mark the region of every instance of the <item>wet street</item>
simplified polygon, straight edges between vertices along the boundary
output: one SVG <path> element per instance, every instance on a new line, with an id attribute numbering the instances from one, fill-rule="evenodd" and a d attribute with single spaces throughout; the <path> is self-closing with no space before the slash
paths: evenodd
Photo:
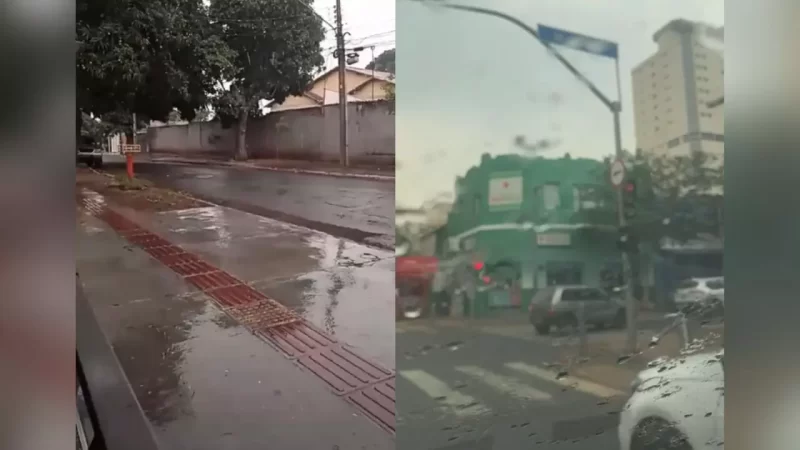
<path id="1" fill-rule="evenodd" d="M 384 450 L 394 448 L 393 438 L 365 417 L 352 403 L 330 391 L 323 381 L 309 371 L 304 370 L 222 312 L 206 294 L 197 290 L 178 274 L 128 242 L 97 218 L 82 215 L 76 236 L 76 268 L 87 297 L 161 443 L 168 449 L 247 450 L 255 448 L 308 449 L 350 448 Z M 261 218 L 246 225 L 237 224 L 236 213 L 204 208 L 188 216 L 175 213 L 161 220 L 163 236 L 171 228 L 173 237 L 183 235 L 182 243 L 206 254 L 228 268 L 253 268 L 250 272 L 240 269 L 240 273 L 261 278 L 261 288 L 270 291 L 280 288 L 296 310 L 320 324 L 326 323 L 344 341 L 366 335 L 381 345 L 365 347 L 384 360 L 393 358 L 394 342 L 373 333 L 389 334 L 364 318 L 362 325 L 353 310 L 369 312 L 382 306 L 369 289 L 386 290 L 381 286 L 393 278 L 388 269 L 381 279 L 378 257 L 369 259 L 365 248 L 307 231 L 297 236 L 294 227 Z M 291 288 L 284 285 L 307 273 L 315 274 Z M 352 261 L 354 265 L 339 265 L 343 261 Z M 260 247 L 272 239 L 269 247 Z M 257 266 L 262 261 L 272 265 Z"/>
<path id="2" fill-rule="evenodd" d="M 398 334 L 398 388 L 401 393 L 397 403 L 398 426 L 398 450 L 426 449 L 483 450 L 549 449 L 554 448 L 574 450 L 618 450 L 619 446 L 616 435 L 617 415 L 628 393 L 612 387 L 571 377 L 556 380 L 556 372 L 546 366 L 557 357 L 558 352 L 547 339 L 524 339 L 485 334 L 479 335 L 452 330 L 429 333 L 410 325 L 409 330 Z"/>
<path id="3" fill-rule="evenodd" d="M 178 189 L 205 200 L 287 222 L 305 226 L 334 235 L 385 248 L 394 248 L 394 216 L 395 204 L 394 183 L 360 179 L 221 167 L 207 167 L 186 165 L 142 162 L 135 165 L 137 174 L 162 186 Z"/>

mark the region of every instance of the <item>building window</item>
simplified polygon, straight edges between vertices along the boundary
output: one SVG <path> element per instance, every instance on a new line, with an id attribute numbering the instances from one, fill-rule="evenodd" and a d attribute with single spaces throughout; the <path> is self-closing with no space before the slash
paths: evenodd
<path id="1" fill-rule="evenodd" d="M 680 138 L 676 138 L 669 141 L 668 140 L 667 147 L 669 148 L 673 148 L 680 144 Z"/>
<path id="2" fill-rule="evenodd" d="M 560 199 L 559 184 L 546 184 L 541 187 L 541 201 L 543 206 L 546 211 L 556 210 L 560 205 Z"/>
<path id="3" fill-rule="evenodd" d="M 576 212 L 583 210 L 593 210 L 598 208 L 603 204 L 603 200 L 595 187 L 591 186 L 579 186 L 573 186 L 573 207 Z"/>
<path id="4" fill-rule="evenodd" d="M 577 212 L 581 210 L 581 191 L 579 187 L 573 187 L 573 209 Z"/>
<path id="5" fill-rule="evenodd" d="M 711 118 L 713 116 L 709 113 L 700 113 L 700 116 L 703 117 L 707 118 Z"/>
<path id="6" fill-rule="evenodd" d="M 547 286 L 560 285 L 574 285 L 582 283 L 582 272 L 583 266 L 581 263 L 571 262 L 548 262 L 545 266 Z"/>

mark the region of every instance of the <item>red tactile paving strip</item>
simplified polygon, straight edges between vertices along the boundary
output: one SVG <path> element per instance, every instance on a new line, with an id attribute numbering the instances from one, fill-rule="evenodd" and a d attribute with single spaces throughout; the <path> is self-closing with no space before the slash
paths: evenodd
<path id="1" fill-rule="evenodd" d="M 109 209 L 99 194 L 84 190 L 83 197 L 78 200 L 90 212 L 103 220 L 125 239 L 139 247 L 215 300 L 229 315 L 302 367 L 319 377 L 337 394 L 342 396 L 385 430 L 395 434 L 395 405 L 394 372 L 356 354 L 348 347 L 301 318 L 291 310 L 247 285 L 236 278 L 138 225 L 120 214 Z"/>
<path id="2" fill-rule="evenodd" d="M 208 293 L 218 301 L 223 308 L 237 311 L 246 315 L 247 313 L 254 312 L 260 309 L 265 310 L 269 305 L 273 308 L 280 308 L 291 313 L 287 308 L 272 300 L 267 298 L 258 291 L 246 285 L 236 285 L 232 286 L 216 289 Z M 262 304 L 265 305 L 260 308 L 258 306 Z M 291 314 L 295 317 L 298 316 Z"/>
<path id="3" fill-rule="evenodd" d="M 298 360 L 299 364 L 311 371 L 326 382 L 336 394 L 342 395 L 386 379 L 392 376 L 391 372 L 353 353 L 351 349 L 344 345 L 325 346 L 315 352 L 309 353 Z"/>
<path id="4" fill-rule="evenodd" d="M 165 264 L 181 276 L 187 277 L 204 274 L 208 274 L 212 272 L 218 271 L 218 269 L 199 259 L 191 260 L 187 258 L 182 262 L 173 262 L 167 263 L 165 259 L 172 261 L 177 257 L 181 257 L 189 254 L 180 254 L 176 255 L 171 255 L 166 257 L 158 258 L 161 262 Z"/>
<path id="5" fill-rule="evenodd" d="M 262 298 L 248 304 L 234 305 L 227 310 L 229 314 L 237 320 L 243 325 L 253 330 L 268 329 L 289 324 L 300 321 L 297 315 L 272 299 L 264 299 Z M 214 291 L 208 294 L 216 298 L 223 297 L 230 301 L 231 299 L 245 301 L 249 301 L 253 298 L 249 293 L 245 294 L 242 293 L 252 289 L 247 286 L 234 286 L 230 288 L 223 288 Z"/>
<path id="6" fill-rule="evenodd" d="M 186 281 L 194 285 L 205 292 L 220 288 L 244 284 L 244 283 L 225 272 L 218 270 L 214 272 L 185 277 Z"/>
<path id="7" fill-rule="evenodd" d="M 353 392 L 347 395 L 347 400 L 371 418 L 386 430 L 395 433 L 396 429 L 395 409 L 396 405 L 395 382 L 394 376 L 391 379 L 371 385 Z"/>
<path id="8" fill-rule="evenodd" d="M 163 263 L 165 261 L 161 258 L 166 258 L 172 256 L 187 254 L 184 250 L 179 247 L 175 246 L 171 246 L 169 247 L 161 247 L 145 249 L 146 252 Z"/>
<path id="9" fill-rule="evenodd" d="M 162 238 L 151 233 L 145 234 L 140 234 L 132 236 L 126 238 L 132 243 L 146 250 L 146 249 L 150 248 L 167 247 L 171 246 L 170 242 L 169 242 Z"/>
<path id="10" fill-rule="evenodd" d="M 314 351 L 336 344 L 336 340 L 307 322 L 303 320 L 292 324 L 270 328 L 256 330 L 256 334 L 260 335 L 268 342 L 288 357 L 294 359 Z"/>

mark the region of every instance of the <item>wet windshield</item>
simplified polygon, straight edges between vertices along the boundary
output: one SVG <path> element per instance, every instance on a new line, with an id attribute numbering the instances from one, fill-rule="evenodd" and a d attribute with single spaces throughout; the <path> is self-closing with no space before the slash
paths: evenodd
<path id="1" fill-rule="evenodd" d="M 724 315 L 723 250 L 724 99 L 723 82 L 724 9 L 722 0 L 655 2 L 627 0 L 614 4 L 569 0 L 545 2 L 397 0 L 397 27 L 401 39 L 400 96 L 396 103 L 397 151 L 397 208 L 397 233 L 407 255 L 437 257 L 440 281 L 425 291 L 426 315 L 397 322 L 398 448 L 497 450 L 537 449 L 634 450 L 724 448 L 722 369 L 716 355 L 723 349 Z"/>

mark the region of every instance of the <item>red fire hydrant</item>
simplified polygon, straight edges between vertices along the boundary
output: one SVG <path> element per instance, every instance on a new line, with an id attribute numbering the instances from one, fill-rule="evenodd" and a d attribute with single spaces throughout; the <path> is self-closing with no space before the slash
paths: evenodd
<path id="1" fill-rule="evenodd" d="M 132 152 L 128 152 L 125 154 L 126 158 L 126 169 L 128 178 L 132 180 L 134 177 L 134 165 L 133 154 Z"/>

